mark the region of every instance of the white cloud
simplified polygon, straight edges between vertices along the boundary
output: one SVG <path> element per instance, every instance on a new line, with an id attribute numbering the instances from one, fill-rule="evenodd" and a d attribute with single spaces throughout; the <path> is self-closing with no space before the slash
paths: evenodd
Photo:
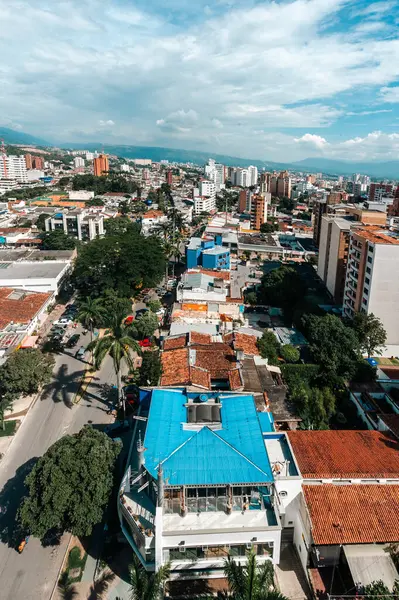
<path id="1" fill-rule="evenodd" d="M 399 103 L 399 86 L 395 87 L 383 87 L 380 91 L 380 97 L 383 102 L 390 103 Z"/>
<path id="2" fill-rule="evenodd" d="M 392 112 L 392 109 L 380 109 L 378 110 L 369 110 L 354 112 L 345 112 L 346 116 L 362 116 L 371 115 L 375 114 L 388 113 Z"/>
<path id="3" fill-rule="evenodd" d="M 329 135 L 317 136 L 320 142 L 293 142 L 312 128 L 328 127 L 347 112 L 335 107 L 335 100 L 350 92 L 358 100 L 363 90 L 381 89 L 381 102 L 392 102 L 397 88 L 391 87 L 399 77 L 399 36 L 385 37 L 368 18 L 378 14 L 378 27 L 383 23 L 391 2 L 378 2 L 368 7 L 363 35 L 353 35 L 359 24 L 347 22 L 344 34 L 337 27 L 339 11 L 347 6 L 345 0 L 296 0 L 276 2 L 246 0 L 208 3 L 212 10 L 204 10 L 207 2 L 191 3 L 173 0 L 165 11 L 161 2 L 134 4 L 115 0 L 111 6 L 99 0 L 52 2 L 44 0 L 38 8 L 36 0 L 0 0 L 0 49 L 8 61 L 0 66 L 0 96 L 2 112 L 29 132 L 49 139 L 74 141 L 77 130 L 89 140 L 97 137 L 123 143 L 142 143 L 174 146 L 184 141 L 184 146 L 278 160 L 288 157 L 288 152 L 333 151 L 332 143 L 322 145 Z M 300 128 L 301 134 L 294 136 L 273 131 Z M 373 109 L 358 114 L 378 113 L 379 106 L 373 101 Z M 118 115 L 115 124 L 103 116 L 108 114 Z"/>
<path id="4" fill-rule="evenodd" d="M 304 135 L 300 138 L 294 138 L 294 142 L 301 144 L 309 144 L 319 149 L 324 149 L 328 144 L 327 140 L 321 136 L 308 133 Z"/>

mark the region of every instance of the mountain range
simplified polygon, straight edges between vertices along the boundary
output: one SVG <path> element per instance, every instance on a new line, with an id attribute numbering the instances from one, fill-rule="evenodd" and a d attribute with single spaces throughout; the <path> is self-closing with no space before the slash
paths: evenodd
<path id="1" fill-rule="evenodd" d="M 386 178 L 399 179 L 399 161 L 375 162 L 359 162 L 343 161 L 319 157 L 309 158 L 294 162 L 275 162 L 256 159 L 246 159 L 222 154 L 192 150 L 146 146 L 116 145 L 104 145 L 104 149 L 107 153 L 116 155 L 125 158 L 147 158 L 157 162 L 161 160 L 172 162 L 203 164 L 211 157 L 217 161 L 228 166 L 235 166 L 246 167 L 253 164 L 260 169 L 274 170 L 289 169 L 293 171 L 320 172 L 326 175 L 351 175 L 355 173 L 366 174 L 375 179 Z M 25 144 L 51 147 L 51 144 L 41 139 L 22 132 L 0 127 L 0 138 L 9 144 Z M 62 143 L 58 146 L 66 149 L 77 149 L 98 150 L 103 147 L 98 143 L 86 143 L 68 144 Z"/>

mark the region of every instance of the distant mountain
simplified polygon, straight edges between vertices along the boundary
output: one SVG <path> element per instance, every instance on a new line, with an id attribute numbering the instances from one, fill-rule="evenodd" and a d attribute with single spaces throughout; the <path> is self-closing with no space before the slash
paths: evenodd
<path id="1" fill-rule="evenodd" d="M 75 145 L 63 144 L 62 148 L 84 148 L 90 150 L 100 149 L 102 146 L 107 153 L 116 155 L 125 158 L 145 158 L 150 159 L 155 162 L 162 160 L 167 160 L 171 162 L 202 164 L 206 163 L 209 158 L 213 158 L 217 161 L 228 166 L 237 166 L 246 167 L 250 165 L 258 166 L 258 168 L 279 169 L 283 168 L 285 164 L 268 161 L 262 161 L 258 159 L 247 159 L 214 153 L 191 150 L 157 147 L 118 145 L 102 145 L 94 143 L 90 143 L 84 144 L 80 143 Z"/>
<path id="2" fill-rule="evenodd" d="M 317 158 L 309 158 L 293 163 L 293 167 L 297 170 L 320 172 L 332 175 L 350 175 L 354 173 L 366 174 L 374 178 L 386 178 L 399 179 L 399 161 L 377 162 L 356 162 L 342 161 L 315 157 Z"/>
<path id="3" fill-rule="evenodd" d="M 49 146 L 48 142 L 45 141 L 32 135 L 15 130 L 3 127 L 0 127 L 0 139 L 4 139 L 5 144 L 23 144 L 32 145 Z"/>

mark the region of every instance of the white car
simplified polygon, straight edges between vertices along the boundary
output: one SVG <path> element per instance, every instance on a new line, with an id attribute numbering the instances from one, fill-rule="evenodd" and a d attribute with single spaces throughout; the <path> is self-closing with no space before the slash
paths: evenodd
<path id="1" fill-rule="evenodd" d="M 73 320 L 71 317 L 67 317 L 66 316 L 62 317 L 57 321 L 53 324 L 62 325 L 67 325 L 73 322 Z"/>

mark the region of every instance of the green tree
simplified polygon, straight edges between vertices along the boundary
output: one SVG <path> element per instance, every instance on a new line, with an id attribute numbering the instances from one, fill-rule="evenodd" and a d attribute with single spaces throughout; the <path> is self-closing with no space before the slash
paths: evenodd
<path id="1" fill-rule="evenodd" d="M 93 207 L 91 206 L 98 207 L 96 206 L 100 207 L 105 205 L 104 201 L 100 198 L 99 197 L 95 197 L 85 201 L 85 207 Z"/>
<path id="2" fill-rule="evenodd" d="M 130 233 L 136 233 L 139 229 L 136 223 L 133 223 L 126 215 L 121 217 L 117 217 L 105 220 L 105 227 L 106 235 L 113 236 L 119 236 Z"/>
<path id="3" fill-rule="evenodd" d="M 138 384 L 143 386 L 147 386 L 149 385 L 154 386 L 158 385 L 162 372 L 162 365 L 159 351 L 147 351 L 143 353 L 142 362 L 142 366 L 140 367 L 138 379 Z"/>
<path id="4" fill-rule="evenodd" d="M 121 449 L 121 444 L 112 440 L 105 434 L 86 425 L 79 433 L 65 436 L 52 445 L 37 462 L 25 481 L 28 492 L 19 509 L 20 526 L 31 534 L 42 539 L 51 531 L 61 532 L 68 531 L 77 536 L 89 536 L 94 526 L 101 521 L 113 486 L 113 472 L 116 459 Z"/>
<path id="5" fill-rule="evenodd" d="M 76 261 L 73 277 L 76 289 L 83 295 L 97 297 L 103 295 L 104 290 L 112 289 L 121 297 L 130 297 L 143 287 L 153 288 L 160 282 L 164 271 L 165 261 L 164 255 L 160 241 L 152 236 L 146 238 L 136 231 L 136 230 L 119 235 L 107 235 L 102 238 L 97 238 L 89 243 L 80 247 Z"/>
<path id="6" fill-rule="evenodd" d="M 99 326 L 107 314 L 101 298 L 94 299 L 91 297 L 80 299 L 79 304 L 79 308 L 77 316 L 77 320 L 87 329 L 90 331 L 90 339 L 93 340 L 93 332 L 95 325 Z"/>
<path id="7" fill-rule="evenodd" d="M 154 314 L 162 308 L 162 304 L 159 300 L 155 299 L 156 300 L 152 299 L 154 300 L 149 300 L 147 304 L 148 307 Z"/>
<path id="8" fill-rule="evenodd" d="M 119 203 L 119 205 L 118 209 L 121 215 L 124 216 L 128 215 L 130 213 L 131 209 L 131 204 L 129 200 L 125 199 Z"/>
<path id="9" fill-rule="evenodd" d="M 40 236 L 42 241 L 41 246 L 42 250 L 71 250 L 75 248 L 77 244 L 77 240 L 74 238 L 66 234 L 61 230 L 55 230 L 53 231 L 44 233 Z"/>
<path id="10" fill-rule="evenodd" d="M 377 596 L 378 600 L 394 600 L 389 589 L 382 580 L 377 580 L 365 586 L 363 590 L 362 595 L 365 600 L 375 600 Z"/>
<path id="11" fill-rule="evenodd" d="M 112 583 L 116 576 L 110 569 L 105 569 L 101 574 L 92 584 L 89 591 L 88 600 L 103 600 L 108 589 L 110 584 Z"/>
<path id="12" fill-rule="evenodd" d="M 373 354 L 378 355 L 382 354 L 381 348 L 385 345 L 387 337 L 386 332 L 380 319 L 372 313 L 368 314 L 361 312 L 357 312 L 354 317 L 352 323 L 360 343 L 360 347 L 361 351 L 367 353 L 369 359 Z"/>
<path id="13" fill-rule="evenodd" d="M 297 348 L 290 344 L 284 344 L 286 345 L 282 345 L 280 350 L 281 356 L 287 363 L 297 363 L 299 360 L 300 356 L 300 352 Z"/>
<path id="14" fill-rule="evenodd" d="M 274 365 L 278 364 L 278 358 L 280 349 L 280 345 L 273 332 L 266 330 L 258 341 L 257 343 L 260 353 L 263 358 L 268 359 L 269 364 Z"/>
<path id="15" fill-rule="evenodd" d="M 4 432 L 5 428 L 5 413 L 12 408 L 13 404 L 14 398 L 12 394 L 5 392 L 0 399 L 0 425 Z"/>
<path id="16" fill-rule="evenodd" d="M 59 180 L 58 185 L 63 188 L 69 185 L 71 177 L 61 177 Z"/>
<path id="17" fill-rule="evenodd" d="M 262 294 L 264 303 L 279 307 L 290 314 L 294 312 L 295 307 L 305 296 L 307 288 L 304 282 L 296 269 L 283 265 L 276 269 L 273 269 L 262 277 L 260 292 Z"/>
<path id="18" fill-rule="evenodd" d="M 36 225 L 39 230 L 44 232 L 45 230 L 45 220 L 52 215 L 45 213 L 41 213 L 36 221 Z"/>
<path id="19" fill-rule="evenodd" d="M 145 213 L 148 209 L 147 205 L 143 202 L 139 201 L 136 201 L 132 203 L 131 208 L 131 212 L 134 214 L 141 213 Z"/>
<path id="20" fill-rule="evenodd" d="M 262 564 L 257 563 L 255 552 L 251 551 L 247 553 L 247 563 L 243 565 L 236 563 L 234 559 L 230 556 L 225 560 L 224 569 L 232 596 L 236 600 L 287 600 L 286 597 L 279 593 L 274 587 L 274 572 L 272 563 L 268 561 Z"/>
<path id="21" fill-rule="evenodd" d="M 278 231 L 279 227 L 278 224 L 268 222 L 261 224 L 260 228 L 260 232 L 263 233 L 274 233 L 272 232 Z"/>
<path id="22" fill-rule="evenodd" d="M 132 350 L 140 354 L 140 347 L 131 334 L 132 330 L 130 325 L 124 324 L 122 315 L 115 312 L 108 317 L 107 324 L 108 328 L 103 337 L 95 340 L 89 344 L 88 349 L 93 351 L 94 364 L 97 371 L 108 354 L 112 359 L 117 379 L 118 406 L 120 406 L 123 396 L 121 392 L 121 366 L 124 361 L 129 369 L 133 369 L 133 362 L 131 354 Z M 125 406 L 123 401 L 123 408 L 125 412 Z"/>
<path id="23" fill-rule="evenodd" d="M 169 577 L 170 571 L 170 567 L 169 563 L 165 564 L 156 572 L 149 572 L 145 570 L 138 558 L 133 554 L 133 562 L 130 566 L 130 582 L 131 586 L 130 591 L 130 600 L 161 600 L 164 596 L 164 586 Z"/>
<path id="24" fill-rule="evenodd" d="M 157 315 L 150 311 L 148 311 L 139 318 L 132 323 L 130 327 L 132 332 L 138 339 L 142 339 L 146 338 L 151 337 L 158 328 L 159 324 Z"/>
<path id="25" fill-rule="evenodd" d="M 245 294 L 245 301 L 251 305 L 252 306 L 257 305 L 258 300 L 257 297 L 257 293 L 254 291 L 250 291 Z"/>
<path id="26" fill-rule="evenodd" d="M 290 394 L 290 399 L 295 405 L 302 420 L 301 427 L 305 429 L 328 429 L 330 418 L 334 415 L 336 406 L 335 396 L 329 388 L 325 387 L 323 388 L 311 387 L 305 383 L 301 383 L 293 388 Z"/>
<path id="27" fill-rule="evenodd" d="M 278 210 L 288 213 L 292 213 L 296 205 L 296 201 L 287 197 L 283 197 L 279 199 L 279 203 Z"/>
<path id="28" fill-rule="evenodd" d="M 115 290 L 111 289 L 106 289 L 99 299 L 104 309 L 106 316 L 116 312 L 123 318 L 127 316 L 132 313 L 132 302 L 131 298 L 119 296 Z M 101 322 L 102 326 L 104 322 L 104 318 Z"/>
<path id="29" fill-rule="evenodd" d="M 59 580 L 57 585 L 58 591 L 59 597 L 60 595 L 61 600 L 73 600 L 78 596 L 78 592 L 76 586 L 71 583 L 69 577 L 68 571 L 64 571 L 61 576 Z"/>
<path id="30" fill-rule="evenodd" d="M 16 350 L 10 355 L 6 363 L 0 367 L 0 388 L 2 395 L 6 394 L 9 396 L 15 397 L 21 394 L 26 395 L 37 393 L 42 386 L 50 382 L 54 365 L 54 359 L 51 355 L 43 354 L 40 350 L 33 348 Z"/>
<path id="31" fill-rule="evenodd" d="M 315 363 L 319 364 L 322 370 L 326 374 L 334 374 L 340 377 L 351 377 L 354 371 L 356 363 L 359 357 L 359 341 L 355 332 L 352 328 L 345 326 L 341 319 L 334 315 L 327 315 L 320 317 L 312 315 L 307 315 L 302 319 L 306 337 L 309 342 L 309 349 L 312 357 Z"/>

